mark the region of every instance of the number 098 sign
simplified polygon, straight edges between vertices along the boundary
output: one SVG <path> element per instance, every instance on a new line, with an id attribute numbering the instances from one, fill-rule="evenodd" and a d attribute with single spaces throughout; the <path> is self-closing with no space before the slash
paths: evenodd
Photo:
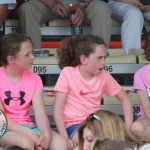
<path id="1" fill-rule="evenodd" d="M 140 111 L 140 106 L 136 106 L 138 107 L 133 107 L 133 114 L 138 114 Z"/>

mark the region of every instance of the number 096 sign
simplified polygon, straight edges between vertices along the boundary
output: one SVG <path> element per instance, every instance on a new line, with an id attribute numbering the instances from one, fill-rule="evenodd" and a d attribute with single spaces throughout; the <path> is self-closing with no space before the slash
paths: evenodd
<path id="1" fill-rule="evenodd" d="M 113 66 L 109 65 L 111 66 L 104 66 L 104 69 L 111 73 L 112 71 L 113 73 Z"/>

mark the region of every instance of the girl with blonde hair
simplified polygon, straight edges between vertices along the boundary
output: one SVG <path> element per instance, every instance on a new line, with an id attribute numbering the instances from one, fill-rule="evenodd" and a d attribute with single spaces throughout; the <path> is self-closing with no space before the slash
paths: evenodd
<path id="1" fill-rule="evenodd" d="M 135 148 L 137 148 L 137 150 L 143 150 L 142 147 L 148 147 L 150 150 L 150 144 L 148 144 L 144 141 L 139 140 L 134 136 L 132 134 L 125 124 L 121 119 L 121 118 L 112 112 L 105 110 L 99 110 L 92 114 L 87 118 L 87 119 L 82 122 L 79 128 L 78 132 L 78 136 L 79 150 L 89 150 L 92 142 L 94 139 L 95 138 L 107 138 L 111 140 L 127 141 L 128 142 L 132 145 L 135 145 Z"/>

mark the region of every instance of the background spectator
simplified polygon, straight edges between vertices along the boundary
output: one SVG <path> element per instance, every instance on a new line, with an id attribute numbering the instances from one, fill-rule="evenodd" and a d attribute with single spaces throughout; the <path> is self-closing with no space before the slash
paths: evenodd
<path id="1" fill-rule="evenodd" d="M 68 18 L 68 14 L 69 4 L 71 3 L 74 5 L 76 13 L 74 19 L 74 23 L 78 25 L 78 26 L 82 25 L 82 23 L 91 25 L 92 29 L 92 34 L 97 35 L 103 39 L 107 45 L 108 46 L 109 46 L 111 31 L 111 12 L 109 8 L 105 2 L 104 1 L 94 0 L 85 0 L 87 1 L 82 0 L 80 3 L 78 0 L 48 0 L 30 0 L 22 5 L 19 9 L 18 11 L 18 15 L 20 20 L 21 32 L 26 34 L 27 36 L 31 37 L 34 47 L 35 48 L 41 48 L 41 38 L 40 25 L 55 18 Z"/>
<path id="2" fill-rule="evenodd" d="M 128 53 L 129 49 L 134 48 L 141 48 L 141 36 L 144 23 L 144 20 L 150 22 L 150 4 L 145 6 L 138 0 L 109 0 L 108 4 L 112 11 L 112 18 L 121 23 L 122 23 L 121 30 L 121 36 L 122 46 L 125 50 L 128 55 Z"/>

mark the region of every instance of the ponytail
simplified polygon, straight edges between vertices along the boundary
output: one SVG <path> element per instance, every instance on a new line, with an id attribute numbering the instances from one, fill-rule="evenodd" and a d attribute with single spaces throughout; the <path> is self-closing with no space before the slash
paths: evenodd
<path id="1" fill-rule="evenodd" d="M 83 55 L 85 55 L 87 57 L 92 53 L 94 53 L 95 47 L 96 44 L 103 45 L 107 46 L 106 45 L 102 39 L 97 36 L 95 36 L 90 34 L 88 35 L 78 35 L 74 37 L 68 37 L 63 40 L 62 43 L 61 47 L 57 49 L 58 58 L 59 58 L 58 66 L 62 69 L 67 66 L 69 66 L 76 67 L 76 66 L 81 64 L 80 60 L 80 56 Z"/>
<path id="2" fill-rule="evenodd" d="M 75 39 L 71 38 L 68 37 L 64 39 L 62 43 L 63 43 L 61 47 L 57 49 L 57 53 L 59 58 L 59 62 L 58 64 L 60 68 L 61 69 L 62 69 L 67 66 L 71 66 L 73 67 L 77 66 L 79 62 L 75 59 L 75 45 L 74 40 Z"/>

